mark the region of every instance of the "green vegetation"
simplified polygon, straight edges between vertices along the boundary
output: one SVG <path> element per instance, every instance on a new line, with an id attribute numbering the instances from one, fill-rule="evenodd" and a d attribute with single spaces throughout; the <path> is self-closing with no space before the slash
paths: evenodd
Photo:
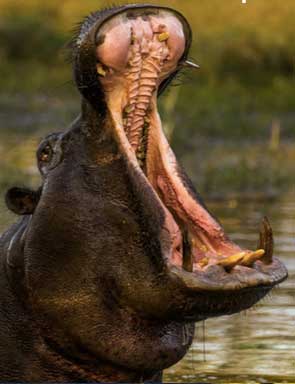
<path id="1" fill-rule="evenodd" d="M 186 85 L 180 92 L 176 118 L 191 131 L 197 131 L 207 136 L 238 137 L 247 135 L 264 138 L 274 116 L 282 121 L 283 131 L 287 136 L 294 136 L 293 124 L 294 120 L 295 99 L 293 93 L 295 82 L 294 70 L 295 58 L 295 23 L 295 4 L 293 0 L 280 1 L 276 0 L 250 2 L 245 6 L 238 0 L 227 0 L 225 4 L 219 0 L 212 0 L 205 2 L 199 0 L 173 1 L 158 1 L 153 2 L 174 6 L 184 12 L 192 26 L 194 37 L 191 56 L 201 64 L 201 70 L 197 73 L 184 73 L 182 80 Z M 66 44 L 70 39 L 72 27 L 86 14 L 105 3 L 101 1 L 87 0 L 81 2 L 71 0 L 65 1 L 62 5 L 56 0 L 49 2 L 43 2 L 32 0 L 21 2 L 14 0 L 2 0 L 0 4 L 0 52 L 2 59 L 0 65 L 1 74 L 0 83 L 2 91 L 17 92 L 51 92 L 72 94 L 72 88 L 64 85 L 71 80 L 70 65 L 65 61 Z M 181 134 L 176 133 L 177 140 Z"/>
<path id="2" fill-rule="evenodd" d="M 161 110 L 166 129 L 178 154 L 201 190 L 212 195 L 236 192 L 250 194 L 255 191 L 271 194 L 289 189 L 294 180 L 292 169 L 295 158 L 295 101 L 294 92 L 295 38 L 295 2 L 291 0 L 248 1 L 247 5 L 242 5 L 240 0 L 212 0 L 205 2 L 201 0 L 152 0 L 151 2 L 177 8 L 186 15 L 192 26 L 194 37 L 191 55 L 202 67 L 199 71 L 185 71 L 174 83 L 182 83 L 182 87 L 173 87 L 161 99 Z M 2 149 L 5 153 L 7 133 L 35 137 L 52 130 L 60 129 L 68 124 L 78 106 L 78 95 L 71 81 L 71 68 L 66 59 L 66 44 L 70 40 L 72 27 L 85 15 L 103 5 L 105 1 L 87 0 L 80 2 L 73 0 L 42 2 L 38 0 L 0 0 L 0 112 L 5 111 L 4 117 L 0 117 Z M 7 184 L 6 172 L 13 179 L 21 175 L 15 170 L 15 162 L 0 157 L 1 170 L 0 187 Z M 38 116 L 32 125 L 26 124 L 18 117 L 24 115 Z"/>

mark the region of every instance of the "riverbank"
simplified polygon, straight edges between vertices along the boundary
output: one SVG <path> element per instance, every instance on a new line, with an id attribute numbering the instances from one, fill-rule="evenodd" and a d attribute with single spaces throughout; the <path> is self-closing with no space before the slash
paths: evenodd
<path id="1" fill-rule="evenodd" d="M 167 111 L 167 97 L 161 107 L 164 118 L 164 127 L 176 152 L 177 156 L 201 194 L 211 199 L 235 198 L 274 198 L 295 188 L 295 139 L 286 137 L 281 131 L 280 124 L 276 122 L 269 128 L 267 136 L 256 138 L 246 134 L 243 140 L 223 134 L 210 135 L 206 136 L 197 129 L 198 122 L 195 123 L 195 129 L 179 140 L 179 132 L 184 135 L 185 125 L 179 123 L 175 120 L 165 118 Z M 79 112 L 79 97 L 69 98 L 54 97 L 42 94 L 32 96 L 18 94 L 11 96 L 0 96 L 0 189 L 6 189 L 10 184 L 24 183 L 35 185 L 39 182 L 38 174 L 35 164 L 35 153 L 39 140 L 49 133 L 66 129 Z M 182 118 L 180 111 L 176 117 L 180 122 Z"/>

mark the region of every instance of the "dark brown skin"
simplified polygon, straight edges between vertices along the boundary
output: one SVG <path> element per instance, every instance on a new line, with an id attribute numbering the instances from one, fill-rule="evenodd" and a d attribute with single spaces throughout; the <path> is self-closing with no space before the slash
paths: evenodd
<path id="1" fill-rule="evenodd" d="M 261 245 L 266 252 L 244 251 L 228 239 L 221 228 L 204 207 L 186 175 L 177 164 L 167 163 L 156 135 L 160 132 L 154 103 L 157 95 L 163 91 L 187 57 L 191 39 L 190 29 L 185 19 L 174 11 L 145 5 L 114 8 L 93 14 L 85 20 L 73 42 L 73 56 L 75 80 L 82 95 L 82 113 L 67 131 L 48 136 L 40 145 L 37 154 L 38 165 L 43 179 L 42 185 L 37 192 L 13 187 L 6 195 L 8 208 L 24 217 L 0 237 L 1 272 L 0 285 L 0 381 L 113 382 L 160 381 L 163 369 L 173 365 L 185 355 L 193 340 L 195 322 L 211 317 L 234 313 L 250 307 L 267 294 L 272 287 L 286 278 L 287 273 L 283 265 L 272 257 L 272 237 L 266 223 L 262 230 Z M 159 72 L 153 98 L 145 113 L 149 120 L 148 145 L 143 163 L 138 162 L 128 143 L 121 123 L 114 118 L 116 111 L 111 107 L 120 75 L 104 63 L 105 51 L 99 32 L 106 24 L 106 34 L 113 33 L 108 22 L 126 20 L 136 26 L 154 18 L 162 23 L 177 23 L 183 27 L 183 47 L 177 59 L 164 62 L 165 77 Z M 163 47 L 166 37 L 156 35 L 156 47 Z M 205 237 L 212 249 L 209 253 L 200 246 Z M 175 243 L 174 229 L 180 237 L 182 244 Z M 175 173 L 166 169 L 165 165 L 177 167 Z M 178 203 L 174 202 L 171 192 L 176 193 Z M 236 258 L 236 251 L 243 251 L 243 256 Z M 218 257 L 217 250 L 226 252 L 222 257 Z M 192 211 L 187 213 L 187 201 Z"/>

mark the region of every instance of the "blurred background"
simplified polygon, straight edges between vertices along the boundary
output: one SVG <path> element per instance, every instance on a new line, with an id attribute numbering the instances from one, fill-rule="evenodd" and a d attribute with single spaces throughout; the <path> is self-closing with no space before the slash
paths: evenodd
<path id="1" fill-rule="evenodd" d="M 160 107 L 165 129 L 180 160 L 211 209 L 219 218 L 233 239 L 244 246 L 255 248 L 257 241 L 257 228 L 262 215 L 267 214 L 273 223 L 276 240 L 276 253 L 287 263 L 291 277 L 267 300 L 252 312 L 227 318 L 210 320 L 198 326 L 196 340 L 190 352 L 182 362 L 168 371 L 166 378 L 171 381 L 234 382 L 253 383 L 280 382 L 295 383 L 295 321 L 294 298 L 295 264 L 294 260 L 295 198 L 295 99 L 294 95 L 295 75 L 295 0 L 247 0 L 246 5 L 239 0 L 185 0 L 154 1 L 149 2 L 175 7 L 185 15 L 191 24 L 194 36 L 190 58 L 202 67 L 197 71 L 185 71 L 161 98 Z M 109 4 L 98 0 L 52 0 L 48 2 L 37 0 L 0 0 L 0 192 L 2 197 L 7 188 L 13 185 L 37 186 L 40 180 L 35 165 L 35 149 L 41 138 L 48 133 L 65 129 L 79 112 L 80 97 L 72 81 L 71 65 L 66 61 L 67 53 L 66 46 L 77 23 L 90 12 Z M 0 208 L 0 232 L 16 219 L 5 207 L 1 197 Z"/>

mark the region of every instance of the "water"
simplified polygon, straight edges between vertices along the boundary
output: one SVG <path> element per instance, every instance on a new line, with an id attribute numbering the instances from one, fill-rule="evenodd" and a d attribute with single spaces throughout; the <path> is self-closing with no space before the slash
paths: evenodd
<path id="1" fill-rule="evenodd" d="M 228 232 L 235 241 L 244 246 L 255 249 L 258 237 L 257 228 L 260 219 L 264 213 L 271 219 L 275 237 L 275 253 L 286 265 L 289 271 L 289 279 L 273 290 L 271 294 L 254 308 L 244 313 L 231 316 L 206 320 L 204 333 L 202 323 L 197 323 L 197 332 L 193 345 L 185 358 L 178 364 L 167 371 L 165 377 L 166 381 L 177 381 L 215 383 L 295 383 L 295 235 L 295 197 L 288 196 L 266 203 L 262 201 L 250 202 L 240 202 L 232 201 L 207 204 L 222 222 Z"/>
<path id="2" fill-rule="evenodd" d="M 204 324 L 198 322 L 196 335 L 193 345 L 186 357 L 178 364 L 166 371 L 164 379 L 168 381 L 180 382 L 225 383 L 295 383 L 295 251 L 295 194 L 281 197 L 273 201 L 247 201 L 239 202 L 235 200 L 208 203 L 209 208 L 220 220 L 233 240 L 250 249 L 255 249 L 257 244 L 259 222 L 263 215 L 267 215 L 272 222 L 275 238 L 275 254 L 283 260 L 288 268 L 290 277 L 252 310 L 233 316 L 207 320 Z M 10 160 L 17 166 L 24 167 L 24 153 L 29 153 L 26 165 L 26 182 L 37 183 L 36 170 L 32 165 L 34 156 L 33 149 L 36 143 L 25 138 L 17 151 L 13 151 Z M 8 212 L 1 198 L 0 207 L 0 232 L 16 219 L 13 215 Z M 8 171 L 7 179 L 3 185 L 14 184 L 22 174 L 13 174 Z M 12 147 L 5 145 L 2 150 L 6 149 Z M 20 139 L 16 140 L 20 145 Z"/>

